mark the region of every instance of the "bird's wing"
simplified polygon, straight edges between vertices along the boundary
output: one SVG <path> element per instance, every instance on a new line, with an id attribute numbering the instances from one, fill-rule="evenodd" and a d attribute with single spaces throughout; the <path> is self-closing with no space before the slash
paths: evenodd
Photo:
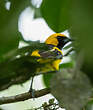
<path id="1" fill-rule="evenodd" d="M 52 50 L 44 51 L 39 51 L 39 53 L 41 57 L 47 59 L 45 58 L 49 59 L 47 58 L 56 59 L 62 59 L 63 56 L 61 52 L 56 49 L 50 49 Z"/>

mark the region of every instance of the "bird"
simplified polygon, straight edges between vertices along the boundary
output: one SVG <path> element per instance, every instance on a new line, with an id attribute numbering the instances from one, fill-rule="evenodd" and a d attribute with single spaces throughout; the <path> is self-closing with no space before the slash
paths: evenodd
<path id="1" fill-rule="evenodd" d="M 43 66 L 36 69 L 36 73 L 38 74 L 39 73 L 45 73 L 54 71 L 58 71 L 59 69 L 59 65 L 62 60 L 63 56 L 62 49 L 68 42 L 73 41 L 65 35 L 60 33 L 56 33 L 54 34 L 53 34 L 50 36 L 45 40 L 45 44 L 48 46 L 49 50 L 47 51 L 42 51 L 36 50 L 31 53 L 31 56 L 36 56 L 40 58 L 36 60 L 38 61 L 36 62 L 40 62 L 38 63 L 43 64 Z M 32 91 L 33 76 L 32 79 L 30 90 Z"/>
<path id="2" fill-rule="evenodd" d="M 47 51 L 39 51 L 38 49 L 32 52 L 31 55 L 31 56 L 35 56 L 40 58 L 36 61 L 40 63 L 41 64 L 46 63 L 48 64 L 40 68 L 37 68 L 36 71 L 37 73 L 41 72 L 54 71 L 58 71 L 59 69 L 59 65 L 63 57 L 62 49 L 65 45 L 66 44 L 71 41 L 71 39 L 67 37 L 63 34 L 59 33 L 54 33 L 56 34 L 53 34 L 50 36 L 45 40 L 45 44 L 48 46 L 49 50 Z"/>
<path id="3" fill-rule="evenodd" d="M 34 42 L 35 43 L 30 42 L 28 46 L 15 50 L 14 50 L 6 55 L 6 60 L 4 57 L 4 62 L 0 62 L 0 90 L 4 90 L 8 88 L 12 85 L 17 84 L 21 84 L 25 82 L 31 78 L 32 77 L 31 85 L 29 91 L 32 91 L 33 89 L 32 84 L 33 86 L 33 78 L 37 75 L 44 73 L 55 71 L 59 71 L 59 65 L 63 58 L 63 55 L 62 50 L 65 45 L 72 40 L 65 35 L 60 33 L 54 33 L 47 38 L 44 43 Z"/>

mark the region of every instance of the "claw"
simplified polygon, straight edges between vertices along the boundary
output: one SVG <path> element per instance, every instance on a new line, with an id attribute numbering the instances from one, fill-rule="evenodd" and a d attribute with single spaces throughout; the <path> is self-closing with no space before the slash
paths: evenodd
<path id="1" fill-rule="evenodd" d="M 35 98 L 35 89 L 30 89 L 29 91 L 31 94 L 32 98 Z"/>

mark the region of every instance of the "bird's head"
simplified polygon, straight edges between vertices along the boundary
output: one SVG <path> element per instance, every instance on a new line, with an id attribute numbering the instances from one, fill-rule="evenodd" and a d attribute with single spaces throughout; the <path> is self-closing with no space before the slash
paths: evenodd
<path id="1" fill-rule="evenodd" d="M 47 38 L 45 42 L 46 44 L 58 47 L 60 49 L 62 49 L 65 45 L 66 44 L 71 41 L 71 39 L 67 37 L 63 34 L 59 33 L 55 33 L 57 34 L 53 34 Z"/>

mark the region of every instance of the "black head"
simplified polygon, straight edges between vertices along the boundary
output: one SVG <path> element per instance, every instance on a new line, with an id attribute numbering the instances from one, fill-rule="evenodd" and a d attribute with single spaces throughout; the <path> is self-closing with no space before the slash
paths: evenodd
<path id="1" fill-rule="evenodd" d="M 57 36 L 58 43 L 57 47 L 60 49 L 62 49 L 67 43 L 71 41 L 71 39 L 65 36 Z"/>

